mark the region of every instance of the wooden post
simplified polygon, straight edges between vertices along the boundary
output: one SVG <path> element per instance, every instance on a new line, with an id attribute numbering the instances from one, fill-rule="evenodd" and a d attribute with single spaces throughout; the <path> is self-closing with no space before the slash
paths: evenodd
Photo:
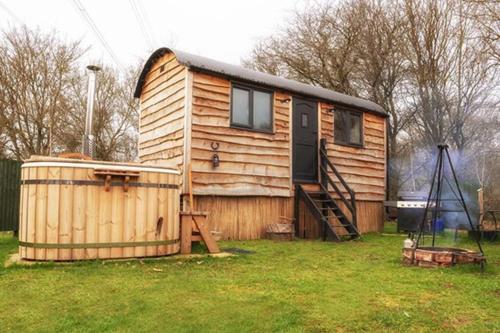
<path id="1" fill-rule="evenodd" d="M 189 198 L 189 209 L 194 212 L 195 208 L 193 195 L 192 176 L 192 167 L 191 162 L 188 167 L 188 180 Z"/>
<path id="2" fill-rule="evenodd" d="M 192 245 L 192 238 L 191 240 L 192 232 L 192 216 L 190 215 L 181 213 L 181 228 L 180 233 L 181 237 L 180 252 L 182 254 L 190 254 L 192 249 L 191 247 Z"/>
<path id="3" fill-rule="evenodd" d="M 326 160 L 321 153 L 322 152 L 324 152 L 326 155 L 326 139 L 324 138 L 323 137 L 320 141 L 320 163 L 321 167 L 320 171 L 324 169 L 326 173 L 327 168 L 327 164 Z M 326 175 L 324 178 L 322 172 L 320 172 L 320 178 L 321 184 L 323 188 L 328 189 L 328 184 Z"/>

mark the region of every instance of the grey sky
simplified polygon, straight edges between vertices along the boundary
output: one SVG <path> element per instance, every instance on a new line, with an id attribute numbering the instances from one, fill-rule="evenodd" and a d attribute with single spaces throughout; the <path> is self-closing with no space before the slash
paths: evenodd
<path id="1" fill-rule="evenodd" d="M 209 1 L 197 0 L 174 1 L 170 0 L 79 0 L 82 4 L 110 46 L 121 64 L 126 65 L 134 63 L 140 58 L 146 58 L 151 51 L 135 16 L 131 2 L 136 4 L 139 13 L 143 11 L 147 19 L 144 30 L 152 32 L 155 41 L 154 48 L 161 46 L 170 46 L 230 63 L 239 64 L 241 58 L 245 57 L 259 38 L 270 34 L 288 18 L 294 9 L 302 7 L 304 0 L 255 0 L 247 1 L 213 0 Z M 25 23 L 31 28 L 39 27 L 44 31 L 57 30 L 64 39 L 80 39 L 91 48 L 85 60 L 92 59 L 102 59 L 106 63 L 113 64 L 112 59 L 77 9 L 73 0 L 0 0 L 0 28 L 4 29 L 14 25 Z"/>

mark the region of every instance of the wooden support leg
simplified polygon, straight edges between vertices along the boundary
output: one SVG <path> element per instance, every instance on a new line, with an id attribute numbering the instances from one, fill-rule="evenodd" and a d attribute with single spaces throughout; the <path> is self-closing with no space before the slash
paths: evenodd
<path id="1" fill-rule="evenodd" d="M 180 248 L 181 246 L 180 253 L 183 254 L 190 254 L 192 250 L 192 216 L 190 215 L 181 215 L 181 241 Z"/>
<path id="2" fill-rule="evenodd" d="M 199 215 L 195 217 L 193 216 L 192 218 L 199 230 L 202 238 L 209 251 L 209 253 L 219 253 L 220 251 L 218 245 L 212 236 L 206 225 L 206 216 L 202 215 Z"/>

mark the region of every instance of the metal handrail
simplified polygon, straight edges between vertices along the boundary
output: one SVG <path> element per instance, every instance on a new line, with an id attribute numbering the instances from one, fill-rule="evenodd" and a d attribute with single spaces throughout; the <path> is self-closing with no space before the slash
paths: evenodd
<path id="1" fill-rule="evenodd" d="M 320 155 L 321 163 L 320 167 L 321 175 L 321 185 L 327 189 L 329 184 L 332 185 L 335 192 L 340 198 L 347 208 L 351 213 L 353 221 L 352 223 L 357 226 L 356 206 L 355 193 L 349 186 L 338 171 L 334 165 L 328 158 L 326 147 L 326 139 L 320 139 Z M 337 185 L 330 176 L 327 169 L 331 169 L 331 170 L 345 190 L 349 195 L 349 201 L 348 199 Z"/>

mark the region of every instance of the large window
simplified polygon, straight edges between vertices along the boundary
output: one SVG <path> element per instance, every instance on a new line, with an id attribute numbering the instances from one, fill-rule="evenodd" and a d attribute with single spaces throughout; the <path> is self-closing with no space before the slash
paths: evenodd
<path id="1" fill-rule="evenodd" d="M 336 109 L 334 112 L 334 140 L 336 144 L 359 146 L 359 147 L 363 146 L 362 114 L 363 113 L 348 110 Z"/>
<path id="2" fill-rule="evenodd" d="M 251 129 L 261 131 L 272 132 L 273 128 L 272 103 L 272 92 L 264 90 L 257 89 L 247 86 L 237 84 L 233 84 L 231 98 L 231 126 Z"/>

